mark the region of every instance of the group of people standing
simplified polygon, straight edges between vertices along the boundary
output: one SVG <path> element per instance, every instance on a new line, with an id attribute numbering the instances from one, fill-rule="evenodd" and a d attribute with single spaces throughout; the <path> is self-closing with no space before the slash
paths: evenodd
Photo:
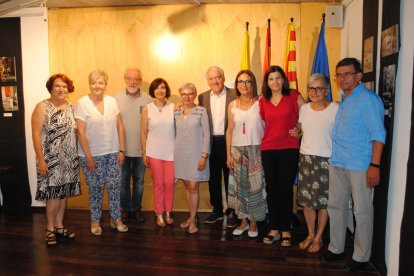
<path id="1" fill-rule="evenodd" d="M 74 109 L 65 99 L 67 93 L 74 90 L 72 81 L 63 74 L 52 75 L 46 84 L 51 97 L 37 105 L 32 117 L 33 139 L 38 165 L 38 187 L 36 199 L 46 201 L 46 245 L 57 245 L 57 238 L 74 239 L 76 235 L 62 225 L 67 196 L 79 195 L 79 164 L 81 165 L 88 185 L 91 214 L 91 234 L 102 235 L 101 220 L 103 188 L 107 186 L 111 220 L 110 226 L 120 232 L 126 232 L 129 228 L 122 222 L 134 219 L 145 222 L 141 209 L 145 166 L 151 168 L 156 223 L 160 228 L 174 223 L 172 212 L 175 180 L 180 178 L 184 182 L 189 210 L 189 217 L 179 225 L 192 234 L 198 231 L 199 182 L 208 181 L 212 212 L 203 222 L 209 224 L 224 220 L 227 227 L 235 227 L 233 235 L 241 235 L 246 231 L 250 238 L 258 237 L 257 222 L 268 218 L 269 231 L 263 238 L 264 244 L 272 244 L 279 239 L 282 247 L 291 247 L 291 229 L 293 213 L 293 183 L 298 175 L 298 202 L 303 208 L 309 234 L 298 246 L 313 254 L 321 250 L 322 236 L 329 217 L 331 222 L 331 242 L 321 258 L 327 262 L 339 258 L 344 250 L 347 208 L 352 194 L 356 224 L 355 249 L 352 262 L 346 268 L 351 271 L 359 270 L 369 260 L 372 236 L 372 188 L 379 184 L 379 164 L 385 137 L 383 122 L 383 106 L 378 96 L 360 83 L 362 75 L 359 60 L 347 57 L 337 64 L 335 77 L 343 93 L 340 104 L 328 101 L 329 79 L 321 74 L 314 74 L 309 78 L 307 90 L 311 101 L 306 104 L 299 91 L 289 89 L 289 82 L 283 69 L 272 65 L 265 73 L 260 97 L 258 92 L 256 78 L 250 70 L 242 70 L 235 76 L 235 92 L 225 86 L 225 76 L 221 67 L 213 66 L 207 70 L 206 77 L 210 89 L 197 97 L 197 90 L 193 83 L 185 83 L 178 89 L 182 102 L 175 105 L 168 101 L 171 91 L 166 79 L 158 78 L 151 82 L 148 95 L 140 90 L 143 75 L 138 68 L 128 68 L 124 75 L 126 89 L 112 97 L 105 94 L 108 78 L 105 72 L 97 69 L 89 74 L 90 94 L 81 98 Z M 227 209 L 224 213 L 222 193 L 222 178 L 224 181 Z M 76 132 L 79 146 L 76 150 Z M 132 176 L 132 191 L 129 185 Z"/>

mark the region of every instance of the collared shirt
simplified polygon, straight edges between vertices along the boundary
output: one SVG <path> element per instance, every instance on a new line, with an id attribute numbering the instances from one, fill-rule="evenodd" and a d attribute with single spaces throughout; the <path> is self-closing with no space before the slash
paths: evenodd
<path id="1" fill-rule="evenodd" d="M 374 140 L 385 144 L 386 132 L 384 126 L 384 107 L 380 97 L 370 90 L 366 88 L 363 84 L 359 84 L 345 100 L 341 100 L 335 121 L 333 135 L 332 156 L 329 161 L 332 166 L 338 167 L 351 170 L 362 171 L 367 171 L 372 155 L 372 144 Z M 343 99 L 343 91 L 340 98 Z"/>
<path id="2" fill-rule="evenodd" d="M 226 107 L 225 109 L 226 101 L 226 88 L 224 88 L 222 92 L 217 95 L 214 94 L 212 90 L 210 93 L 210 104 L 212 119 L 213 131 L 213 135 L 225 135 L 225 113 Z"/>
<path id="3" fill-rule="evenodd" d="M 120 112 L 122 116 L 125 132 L 126 142 L 126 148 L 125 155 L 129 157 L 141 157 L 142 153 L 140 139 L 141 114 L 142 108 L 147 104 L 152 102 L 152 98 L 147 94 L 142 91 L 136 96 L 131 96 L 127 91 L 123 91 L 118 93 L 113 97 L 116 99 Z"/>
<path id="4" fill-rule="evenodd" d="M 79 99 L 74 111 L 74 117 L 85 122 L 86 126 L 86 135 L 90 151 L 93 156 L 99 156 L 112 153 L 116 153 L 120 150 L 119 145 L 119 141 L 117 129 L 117 116 L 119 112 L 118 106 L 115 99 L 112 96 L 104 95 L 104 114 L 100 113 L 88 95 L 86 95 Z M 78 141 L 78 155 L 84 157 L 85 155 Z"/>

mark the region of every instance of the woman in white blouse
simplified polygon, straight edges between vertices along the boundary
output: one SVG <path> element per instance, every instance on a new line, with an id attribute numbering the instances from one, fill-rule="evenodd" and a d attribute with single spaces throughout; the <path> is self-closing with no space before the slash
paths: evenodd
<path id="1" fill-rule="evenodd" d="M 259 110 L 256 79 L 253 73 L 249 70 L 242 70 L 237 75 L 235 80 L 237 99 L 229 103 L 228 110 L 228 127 L 226 133 L 227 163 L 230 170 L 230 174 L 228 194 L 228 207 L 235 209 L 235 213 L 241 221 L 241 224 L 233 231 L 233 235 L 238 236 L 247 231 L 249 237 L 254 238 L 258 236 L 258 231 L 256 222 L 265 220 L 266 216 L 266 198 L 264 174 L 261 159 L 261 154 L 260 147 L 264 131 L 264 126 L 260 116 Z"/>
<path id="2" fill-rule="evenodd" d="M 110 226 L 120 232 L 128 232 L 128 227 L 121 221 L 120 202 L 120 191 L 121 169 L 124 161 L 125 141 L 124 129 L 121 115 L 116 102 L 114 98 L 105 94 L 108 78 L 107 74 L 101 70 L 94 70 L 89 75 L 89 83 L 90 93 L 79 100 L 75 109 L 75 117 L 77 125 L 77 132 L 79 145 L 78 149 L 78 153 L 82 167 L 89 190 L 89 196 L 91 216 L 91 233 L 94 235 L 102 235 L 102 230 L 100 223 L 102 212 L 102 201 L 104 188 L 106 183 L 108 192 L 109 208 L 111 219 Z"/>
<path id="3" fill-rule="evenodd" d="M 141 116 L 141 141 L 143 162 L 148 167 L 150 167 L 153 180 L 153 192 L 156 222 L 159 227 L 164 227 L 168 224 L 173 224 L 172 211 L 173 204 L 175 179 L 174 174 L 174 144 L 175 138 L 174 115 L 174 104 L 167 101 L 171 94 L 170 88 L 167 82 L 161 78 L 157 78 L 151 82 L 149 89 L 149 94 L 154 100 L 143 108 Z"/>
<path id="4" fill-rule="evenodd" d="M 329 90 L 329 80 L 325 75 L 317 73 L 309 77 L 307 91 L 311 102 L 303 105 L 299 112 L 298 126 L 303 132 L 300 154 L 298 178 L 298 204 L 302 206 L 308 229 L 308 237 L 298 245 L 300 248 L 311 253 L 315 253 L 321 250 L 322 244 L 322 237 L 328 219 L 327 206 L 328 202 L 329 176 L 329 165 L 328 160 L 331 155 L 332 149 L 332 133 L 338 106 L 337 102 L 329 102 L 326 97 Z"/>

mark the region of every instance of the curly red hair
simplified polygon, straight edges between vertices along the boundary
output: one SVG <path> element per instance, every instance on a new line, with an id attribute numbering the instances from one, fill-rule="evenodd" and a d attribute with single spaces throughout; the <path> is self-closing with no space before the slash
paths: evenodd
<path id="1" fill-rule="evenodd" d="M 56 79 L 60 79 L 61 80 L 67 84 L 68 92 L 70 93 L 74 91 L 74 88 L 73 81 L 66 76 L 65 74 L 59 73 L 57 74 L 55 74 L 49 77 L 48 81 L 46 82 L 46 86 L 49 92 L 50 93 L 51 93 L 53 86 L 53 84 Z"/>

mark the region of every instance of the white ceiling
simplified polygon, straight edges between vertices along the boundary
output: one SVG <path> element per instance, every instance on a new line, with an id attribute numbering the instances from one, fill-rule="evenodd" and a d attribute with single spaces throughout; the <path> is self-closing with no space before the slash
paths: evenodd
<path id="1" fill-rule="evenodd" d="M 315 2 L 325 2 L 335 4 L 339 4 L 343 0 L 0 0 L 0 16 L 23 8 L 45 6 L 48 8 L 63 8 L 86 7 L 131 6 L 165 5 L 188 4 L 200 5 L 205 4 L 238 4 L 242 3 L 246 4 L 257 3 L 292 3 Z"/>

